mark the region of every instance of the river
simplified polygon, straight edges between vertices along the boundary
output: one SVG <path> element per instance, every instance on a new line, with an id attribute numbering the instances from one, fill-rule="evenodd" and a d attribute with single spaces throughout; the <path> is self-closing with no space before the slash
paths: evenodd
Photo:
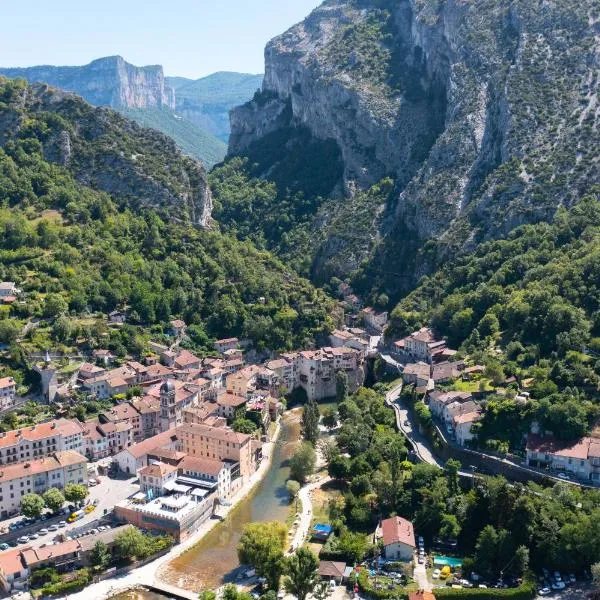
<path id="1" fill-rule="evenodd" d="M 299 411 L 290 411 L 283 416 L 280 436 L 274 450 L 272 463 L 264 478 L 255 489 L 254 493 L 242 501 L 235 509 L 231 511 L 225 520 L 214 528 L 196 545 L 169 563 L 161 573 L 162 579 L 167 583 L 186 589 L 199 592 L 205 589 L 212 589 L 222 584 L 235 579 L 239 565 L 237 557 L 237 547 L 244 525 L 251 522 L 274 520 L 285 522 L 291 511 L 285 484 L 289 476 L 288 460 L 292 455 L 300 437 Z M 116 595 L 113 600 L 160 600 L 165 596 L 138 590 Z"/>

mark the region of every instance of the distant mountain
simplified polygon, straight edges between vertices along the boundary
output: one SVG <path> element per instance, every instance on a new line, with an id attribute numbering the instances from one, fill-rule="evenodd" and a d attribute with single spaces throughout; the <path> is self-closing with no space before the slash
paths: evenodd
<path id="1" fill-rule="evenodd" d="M 254 94 L 262 85 L 263 75 L 255 75 L 231 72 L 218 72 L 197 80 L 180 77 L 166 77 L 165 81 L 175 92 L 176 110 L 180 115 L 216 136 L 224 142 L 228 142 L 230 132 L 229 119 L 229 110 L 246 102 L 252 98 Z"/>
<path id="2" fill-rule="evenodd" d="M 263 80 L 261 76 L 232 73 L 219 73 L 197 80 L 165 77 L 161 65 L 139 67 L 129 63 L 119 56 L 99 58 L 84 66 L 51 66 L 47 65 L 24 68 L 0 68 L 0 74 L 13 78 L 21 77 L 32 83 L 41 82 L 79 95 L 93 105 L 113 107 L 145 127 L 154 128 L 170 136 L 184 153 L 199 159 L 208 169 L 225 158 L 229 133 L 229 109 L 250 99 Z"/>
<path id="3" fill-rule="evenodd" d="M 22 77 L 30 82 L 42 82 L 78 94 L 90 103 L 97 106 L 107 106 L 118 109 L 127 108 L 135 108 L 162 107 L 175 108 L 175 101 L 173 89 L 166 85 L 162 66 L 158 65 L 139 67 L 132 65 L 119 56 L 112 56 L 95 60 L 85 66 L 36 66 L 25 68 L 0 68 L 0 73 L 10 78 Z"/>

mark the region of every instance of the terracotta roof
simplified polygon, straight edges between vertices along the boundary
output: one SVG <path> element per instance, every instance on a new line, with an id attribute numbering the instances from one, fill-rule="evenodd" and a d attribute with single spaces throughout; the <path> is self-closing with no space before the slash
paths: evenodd
<path id="1" fill-rule="evenodd" d="M 412 333 L 409 337 L 422 342 L 426 343 L 430 343 L 438 341 L 432 330 L 430 328 L 424 327 L 417 331 Z"/>
<path id="2" fill-rule="evenodd" d="M 222 461 L 192 456 L 187 455 L 179 464 L 179 469 L 188 470 L 200 473 L 217 476 L 222 469 L 224 464 Z"/>
<path id="3" fill-rule="evenodd" d="M 226 344 L 239 343 L 239 339 L 234 337 L 235 338 L 228 338 L 217 340 L 214 345 L 222 345 Z"/>
<path id="4" fill-rule="evenodd" d="M 430 592 L 422 590 L 419 590 L 415 592 L 409 592 L 408 596 L 408 600 L 436 600 L 434 594 Z"/>
<path id="5" fill-rule="evenodd" d="M 481 410 L 477 410 L 475 411 L 469 412 L 455 416 L 453 419 L 453 423 L 456 425 L 467 423 L 472 423 L 477 421 L 481 419 L 482 415 Z"/>
<path id="6" fill-rule="evenodd" d="M 160 411 L 160 401 L 156 398 L 152 396 L 143 396 L 145 397 L 131 401 L 133 405 L 140 414 L 144 414 L 155 413 Z"/>
<path id="7" fill-rule="evenodd" d="M 24 562 L 29 568 L 34 567 L 40 563 L 78 552 L 80 546 L 78 540 L 68 540 L 62 543 L 42 548 L 31 548 L 27 549 L 22 552 Z"/>
<path id="8" fill-rule="evenodd" d="M 200 359 L 187 350 L 182 350 L 177 356 L 175 360 L 175 365 L 181 368 L 188 367 L 193 364 L 198 364 L 201 362 Z"/>
<path id="9" fill-rule="evenodd" d="M 538 435 L 530 434 L 527 440 L 527 451 L 534 451 L 539 453 L 550 454 L 570 458 L 575 458 L 584 460 L 594 457 L 600 457 L 600 440 L 596 438 L 584 437 L 575 441 L 567 441 L 559 440 L 550 437 L 544 438 Z"/>
<path id="10" fill-rule="evenodd" d="M 415 375 L 419 377 L 428 379 L 430 374 L 430 365 L 423 363 L 410 363 L 405 366 L 403 373 L 406 375 Z"/>
<path id="11" fill-rule="evenodd" d="M 24 548 L 18 548 L 10 549 L 0 553 L 0 570 L 7 576 L 16 574 L 22 571 L 26 568 L 22 559 L 22 552 L 29 550 L 29 546 Z"/>
<path id="12" fill-rule="evenodd" d="M 273 360 L 266 363 L 267 368 L 268 368 L 274 371 L 277 369 L 284 368 L 292 363 L 290 363 L 283 359 L 275 359 L 277 360 Z"/>
<path id="13" fill-rule="evenodd" d="M 151 464 L 143 468 L 139 471 L 139 475 L 143 475 L 157 477 L 164 477 L 167 475 L 176 471 L 178 467 L 169 464 L 161 463 L 154 463 L 156 464 Z"/>
<path id="14" fill-rule="evenodd" d="M 183 320 L 177 319 L 170 322 L 171 326 L 175 328 L 180 329 L 186 326 L 185 322 Z"/>
<path id="15" fill-rule="evenodd" d="M 175 461 L 178 463 L 188 455 L 186 453 L 166 448 L 158 448 L 151 450 L 148 454 L 149 457 L 156 457 L 160 462 L 160 459 L 171 460 Z"/>
<path id="16" fill-rule="evenodd" d="M 126 448 L 123 452 L 127 452 L 135 458 L 140 458 L 152 451 L 168 444 L 176 440 L 177 436 L 175 430 L 169 430 Z"/>
<path id="17" fill-rule="evenodd" d="M 0 482 L 4 482 L 46 472 L 81 463 L 87 463 L 87 459 L 77 452 L 70 450 L 65 451 L 56 452 L 48 456 L 22 463 L 20 463 L 0 466 Z"/>
<path id="18" fill-rule="evenodd" d="M 319 565 L 318 572 L 321 577 L 331 577 L 337 579 L 343 577 L 346 567 L 346 563 L 342 562 L 330 561 L 320 561 Z"/>
<path id="19" fill-rule="evenodd" d="M 19 429 L 10 431 L 0 434 L 0 448 L 12 447 L 22 440 L 31 441 L 36 441 L 50 437 L 79 435 L 82 431 L 80 426 L 75 421 L 66 419 L 58 419 Z"/>
<path id="20" fill-rule="evenodd" d="M 163 365 L 157 362 L 156 364 L 148 366 L 146 370 L 146 375 L 152 378 L 157 377 L 162 377 L 170 375 L 172 373 L 172 369 Z"/>
<path id="21" fill-rule="evenodd" d="M 396 543 L 402 543 L 412 547 L 416 547 L 413 524 L 409 521 L 399 516 L 383 520 L 381 524 L 384 547 Z"/>
<path id="22" fill-rule="evenodd" d="M 119 421 L 139 416 L 139 412 L 130 402 L 125 402 L 115 406 L 111 409 L 102 413 L 103 417 L 110 421 Z"/>
<path id="23" fill-rule="evenodd" d="M 15 380 L 11 377 L 3 377 L 5 378 L 0 378 L 0 389 L 11 387 L 15 385 Z"/>
<path id="24" fill-rule="evenodd" d="M 227 392 L 218 396 L 217 397 L 217 404 L 222 406 L 233 407 L 239 407 L 247 403 L 247 399 L 243 397 Z"/>
<path id="25" fill-rule="evenodd" d="M 194 435 L 200 435 L 208 438 L 212 438 L 242 444 L 251 439 L 251 436 L 246 434 L 236 432 L 230 429 L 212 427 L 202 424 L 186 424 L 176 428 L 175 432 L 188 433 Z"/>

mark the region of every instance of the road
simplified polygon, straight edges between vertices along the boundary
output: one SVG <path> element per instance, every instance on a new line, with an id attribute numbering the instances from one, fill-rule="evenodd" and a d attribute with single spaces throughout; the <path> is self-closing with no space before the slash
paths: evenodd
<path id="1" fill-rule="evenodd" d="M 429 441 L 419 432 L 418 427 L 413 421 L 406 407 L 399 403 L 399 398 L 404 384 L 400 383 L 386 393 L 386 403 L 394 409 L 396 417 L 397 428 L 403 433 L 411 445 L 417 457 L 423 462 L 443 468 L 443 464 L 435 455 Z"/>

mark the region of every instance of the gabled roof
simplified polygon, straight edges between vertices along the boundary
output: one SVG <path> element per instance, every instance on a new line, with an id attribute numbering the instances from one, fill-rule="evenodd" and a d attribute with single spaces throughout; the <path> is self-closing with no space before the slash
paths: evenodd
<path id="1" fill-rule="evenodd" d="M 191 456 L 187 455 L 178 465 L 179 469 L 184 470 L 189 470 L 194 472 L 203 473 L 210 475 L 217 476 L 223 468 L 224 464 L 222 461 L 199 457 Z"/>
<path id="2" fill-rule="evenodd" d="M 320 561 L 319 565 L 318 572 L 321 577 L 331 577 L 337 579 L 343 577 L 346 567 L 346 562 L 330 561 Z"/>
<path id="3" fill-rule="evenodd" d="M 31 441 L 36 441 L 50 437 L 59 436 L 70 436 L 80 434 L 82 430 L 80 426 L 75 421 L 66 419 L 58 419 L 19 429 L 13 430 L 0 434 L 0 448 L 10 447 L 18 443 L 22 440 Z"/>
<path id="4" fill-rule="evenodd" d="M 384 547 L 396 543 L 402 543 L 412 547 L 416 547 L 415 540 L 414 530 L 412 522 L 398 516 L 386 519 L 381 522 L 381 525 Z"/>
<path id="5" fill-rule="evenodd" d="M 154 477 L 161 478 L 166 476 L 176 471 L 179 467 L 164 463 L 154 463 L 142 468 L 139 472 L 140 475 L 152 476 Z"/>
<path id="6" fill-rule="evenodd" d="M 127 452 L 137 459 L 142 457 L 154 450 L 177 440 L 176 430 L 168 430 L 129 447 L 121 452 Z"/>

